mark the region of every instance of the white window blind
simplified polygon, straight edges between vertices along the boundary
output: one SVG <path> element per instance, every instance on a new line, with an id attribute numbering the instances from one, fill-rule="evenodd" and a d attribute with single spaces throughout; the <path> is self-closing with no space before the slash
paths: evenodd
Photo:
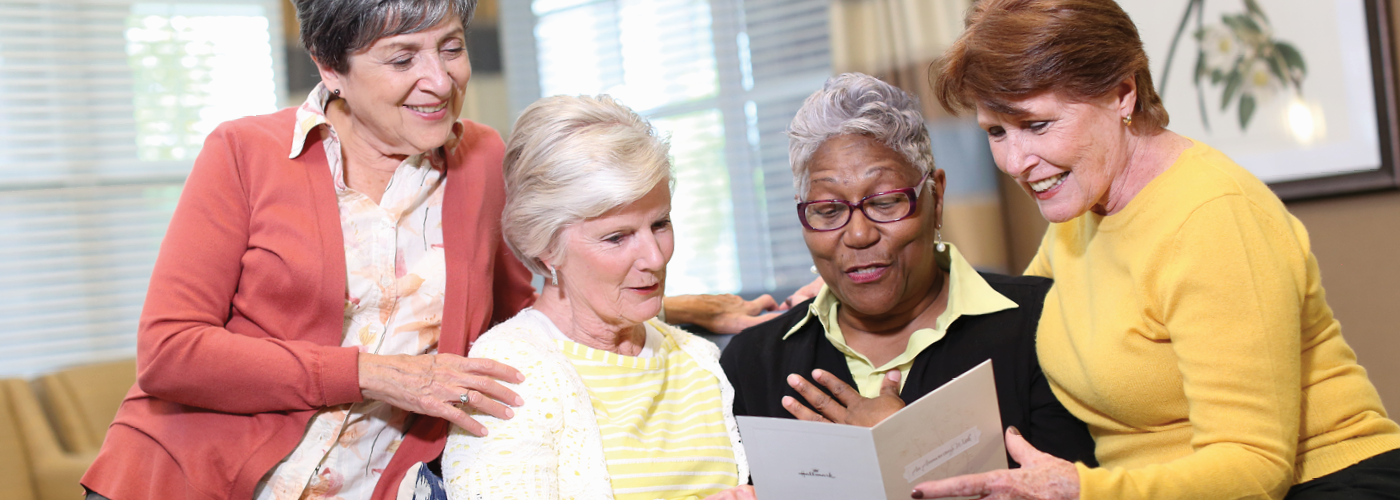
<path id="1" fill-rule="evenodd" d="M 749 294 L 790 291 L 810 281 L 810 259 L 796 218 L 785 131 L 801 102 L 831 74 L 827 0 L 536 0 L 501 3 L 503 53 L 513 115 L 541 96 L 564 94 L 611 94 L 646 117 L 671 140 L 677 180 L 672 212 L 676 230 L 676 250 L 668 270 L 667 294 L 733 292 Z"/>
<path id="2" fill-rule="evenodd" d="M 0 214 L 0 335 L 0 376 L 31 375 L 74 364 L 133 356 L 137 323 L 154 259 L 186 175 L 207 134 L 223 120 L 274 111 L 284 97 L 280 4 L 270 0 L 181 1 L 177 3 L 110 0 L 0 0 Z"/>

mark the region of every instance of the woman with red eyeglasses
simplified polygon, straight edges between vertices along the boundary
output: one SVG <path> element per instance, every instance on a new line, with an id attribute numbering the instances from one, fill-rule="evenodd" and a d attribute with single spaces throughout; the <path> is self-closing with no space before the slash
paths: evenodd
<path id="1" fill-rule="evenodd" d="M 1036 448 L 1070 461 L 1093 462 L 1093 443 L 1085 427 L 1056 400 L 1040 370 L 1035 351 L 1035 332 L 1050 279 L 978 273 L 940 233 L 946 174 L 934 166 L 928 134 L 916 100 L 895 87 L 860 73 L 834 76 L 804 103 L 790 126 L 790 151 L 798 200 L 797 213 L 815 268 L 825 283 L 814 298 L 798 304 L 778 319 L 753 327 L 731 340 L 720 361 L 735 390 L 734 414 L 793 418 L 870 426 L 989 358 L 993 363 L 1003 426 L 1015 426 Z"/>

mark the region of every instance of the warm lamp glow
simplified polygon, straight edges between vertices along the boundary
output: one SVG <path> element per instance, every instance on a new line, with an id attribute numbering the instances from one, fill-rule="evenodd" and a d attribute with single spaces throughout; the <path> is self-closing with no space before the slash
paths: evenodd
<path id="1" fill-rule="evenodd" d="M 1294 97 L 1285 109 L 1285 121 L 1288 131 L 1299 144 L 1308 145 L 1318 141 L 1324 137 L 1326 131 L 1324 113 L 1318 104 L 1305 101 L 1298 97 Z"/>

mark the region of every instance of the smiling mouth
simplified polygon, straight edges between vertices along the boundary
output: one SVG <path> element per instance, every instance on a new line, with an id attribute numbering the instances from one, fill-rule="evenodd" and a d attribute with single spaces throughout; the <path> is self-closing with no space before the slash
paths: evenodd
<path id="1" fill-rule="evenodd" d="M 1029 183 L 1030 188 L 1037 193 L 1042 193 L 1062 184 L 1069 172 L 1063 172 L 1061 174 L 1035 182 Z"/>
<path id="2" fill-rule="evenodd" d="M 434 106 L 423 106 L 405 105 L 405 107 L 413 111 L 426 114 L 435 113 L 444 109 L 449 104 L 445 101 Z"/>
<path id="3" fill-rule="evenodd" d="M 888 266 L 884 265 L 873 264 L 849 268 L 844 271 L 847 276 L 853 281 L 857 283 L 863 283 L 873 281 L 879 279 L 884 273 Z"/>

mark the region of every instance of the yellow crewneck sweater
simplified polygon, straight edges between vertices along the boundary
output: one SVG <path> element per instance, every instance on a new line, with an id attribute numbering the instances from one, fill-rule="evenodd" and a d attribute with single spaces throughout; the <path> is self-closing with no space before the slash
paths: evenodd
<path id="1" fill-rule="evenodd" d="M 1100 468 L 1079 467 L 1082 499 L 1282 498 L 1292 485 L 1322 476 L 1382 452 L 1400 447 L 1400 428 L 1388 418 L 1375 390 L 1342 335 L 1328 305 L 1305 229 L 1263 183 L 1218 151 L 1196 141 L 1168 170 L 1149 183 L 1122 211 L 1107 217 L 1089 213 L 1062 224 L 1052 224 L 1026 273 L 1054 278 L 1039 327 L 1037 355 L 1055 393 L 1072 413 L 1086 422 L 1095 439 Z"/>

